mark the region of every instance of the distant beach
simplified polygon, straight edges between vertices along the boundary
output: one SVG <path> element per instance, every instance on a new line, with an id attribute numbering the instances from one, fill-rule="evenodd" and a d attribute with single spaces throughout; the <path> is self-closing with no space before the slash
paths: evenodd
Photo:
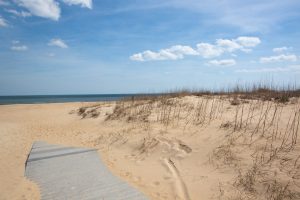
<path id="1" fill-rule="evenodd" d="M 0 96 L 0 105 L 19 104 L 31 104 L 52 103 L 57 103 L 76 102 L 86 102 L 107 101 L 114 101 L 122 99 L 127 97 L 138 96 L 143 95 L 141 94 L 89 94 L 85 95 L 34 95 L 12 96 Z"/>

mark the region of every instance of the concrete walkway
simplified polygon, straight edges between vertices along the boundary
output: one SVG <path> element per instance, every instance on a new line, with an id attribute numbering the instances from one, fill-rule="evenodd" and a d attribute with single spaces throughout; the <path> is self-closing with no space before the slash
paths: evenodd
<path id="1" fill-rule="evenodd" d="M 41 199 L 69 200 L 85 200 L 90 199 L 117 200 L 121 199 L 136 200 L 143 200 L 147 198 L 137 190 L 113 175 L 111 173 L 100 159 L 99 155 L 95 149 L 68 147 L 57 145 L 51 145 L 44 142 L 35 142 L 33 145 L 27 160 L 25 174 L 28 178 L 39 185 L 41 193 Z"/>

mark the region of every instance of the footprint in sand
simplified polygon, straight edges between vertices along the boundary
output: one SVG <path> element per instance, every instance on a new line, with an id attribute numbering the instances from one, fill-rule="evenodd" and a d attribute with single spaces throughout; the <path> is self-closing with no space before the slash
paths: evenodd
<path id="1" fill-rule="evenodd" d="M 156 181 L 154 182 L 153 183 L 154 186 L 159 186 L 160 184 L 160 182 L 158 181 Z"/>

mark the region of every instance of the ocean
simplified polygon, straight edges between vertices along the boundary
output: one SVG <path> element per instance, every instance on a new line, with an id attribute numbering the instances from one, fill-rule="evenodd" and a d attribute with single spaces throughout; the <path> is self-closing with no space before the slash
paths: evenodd
<path id="1" fill-rule="evenodd" d="M 30 104 L 51 103 L 55 103 L 74 102 L 87 102 L 108 101 L 114 101 L 119 100 L 123 98 L 135 96 L 139 96 L 142 94 L 92 94 L 88 95 L 39 95 L 17 96 L 0 96 L 0 105 L 15 104 Z"/>

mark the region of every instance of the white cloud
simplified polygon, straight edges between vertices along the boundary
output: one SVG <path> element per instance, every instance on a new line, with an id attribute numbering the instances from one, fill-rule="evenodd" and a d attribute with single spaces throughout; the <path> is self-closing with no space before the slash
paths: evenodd
<path id="1" fill-rule="evenodd" d="M 60 17 L 60 10 L 59 3 L 58 3 L 54 0 L 17 0 L 19 6 L 25 7 L 31 14 L 37 16 L 51 19 L 57 21 Z"/>
<path id="2" fill-rule="evenodd" d="M 253 50 L 248 48 L 250 47 L 254 47 L 260 44 L 261 42 L 261 40 L 257 37 L 247 37 L 243 36 L 235 39 L 230 40 L 228 39 L 217 39 L 216 41 L 216 45 L 219 47 L 224 48 L 222 49 L 226 52 L 233 52 L 239 50 L 248 53 L 252 51 Z"/>
<path id="3" fill-rule="evenodd" d="M 51 39 L 48 44 L 50 46 L 56 46 L 62 48 L 68 48 L 68 45 L 62 40 L 57 38 L 55 39 Z"/>
<path id="4" fill-rule="evenodd" d="M 241 45 L 236 42 L 232 40 L 224 39 L 217 39 L 216 44 L 220 47 L 225 48 L 228 52 L 232 52 L 243 48 Z"/>
<path id="5" fill-rule="evenodd" d="M 28 47 L 25 45 L 20 45 L 16 46 L 18 45 L 13 45 L 12 47 L 11 45 L 11 50 L 16 51 L 24 51 L 28 50 Z"/>
<path id="6" fill-rule="evenodd" d="M 208 62 L 210 65 L 219 66 L 231 66 L 236 65 L 236 61 L 233 59 L 225 59 L 223 60 L 212 60 Z"/>
<path id="7" fill-rule="evenodd" d="M 31 13 L 24 11 L 18 11 L 11 9 L 6 9 L 6 12 L 13 14 L 20 17 L 27 17 L 31 16 Z"/>
<path id="8" fill-rule="evenodd" d="M 249 52 L 253 50 L 247 47 L 253 47 L 257 46 L 261 42 L 259 38 L 255 37 L 239 37 L 235 39 L 217 39 L 215 44 L 205 43 L 200 43 L 196 45 L 196 49 L 191 48 L 193 47 L 180 45 L 172 46 L 171 48 L 159 50 L 158 52 L 154 52 L 149 50 L 139 53 L 130 56 L 130 59 L 136 61 L 164 60 L 175 60 L 184 58 L 185 55 L 189 55 L 200 56 L 204 58 L 211 58 L 220 56 L 225 53 L 231 53 L 239 50 L 245 52 Z"/>
<path id="9" fill-rule="evenodd" d="M 260 60 L 261 63 L 279 62 L 286 61 L 294 62 L 297 61 L 297 56 L 293 54 L 280 54 L 282 55 L 275 56 L 265 57 L 261 57 Z"/>
<path id="10" fill-rule="evenodd" d="M 143 57 L 145 57 L 143 55 L 145 52 L 141 53 L 138 53 L 131 56 L 130 55 L 130 60 L 137 61 L 145 61 Z"/>
<path id="11" fill-rule="evenodd" d="M 281 53 L 292 49 L 293 48 L 289 47 L 284 46 L 284 47 L 273 48 L 273 52 L 277 53 Z"/>
<path id="12" fill-rule="evenodd" d="M 275 72 L 273 73 L 280 72 L 300 72 L 300 65 L 291 65 L 293 66 L 283 67 L 275 67 L 267 68 L 251 69 L 243 69 L 237 70 L 234 72 L 241 73 L 256 73 L 271 72 Z"/>
<path id="13" fill-rule="evenodd" d="M 174 60 L 183 59 L 185 55 L 196 55 L 199 53 L 192 48 L 188 46 L 176 45 L 167 49 L 163 49 L 158 52 L 155 52 L 148 50 L 141 53 L 133 54 L 135 55 L 130 56 L 130 59 L 136 61 L 141 61 L 160 60 Z"/>
<path id="14" fill-rule="evenodd" d="M 0 27 L 4 27 L 8 26 L 8 25 L 5 19 L 3 19 L 0 15 Z"/>
<path id="15" fill-rule="evenodd" d="M 242 45 L 244 47 L 254 47 L 261 43 L 261 40 L 257 37 L 249 37 L 241 36 L 243 37 L 238 37 L 235 41 Z"/>
<path id="16" fill-rule="evenodd" d="M 92 0 L 63 0 L 63 2 L 69 5 L 81 5 L 81 7 L 85 7 L 91 9 L 92 9 Z"/>
<path id="17" fill-rule="evenodd" d="M 7 11 L 18 16 L 25 17 L 32 15 L 40 17 L 46 18 L 57 21 L 59 20 L 61 13 L 61 9 L 59 3 L 55 0 L 14 0 L 18 5 L 19 6 L 26 8 L 29 12 L 22 11 L 20 12 L 11 9 Z M 92 9 L 92 0 L 61 0 L 68 5 L 81 5 L 81 7 L 86 7 L 90 9 Z"/>
<path id="18" fill-rule="evenodd" d="M 177 55 L 198 55 L 198 52 L 196 51 L 192 48 L 188 46 L 176 45 L 174 47 L 173 45 L 170 49 L 166 49 L 169 51 Z"/>
<path id="19" fill-rule="evenodd" d="M 217 57 L 223 54 L 224 52 L 224 50 L 218 46 L 207 43 L 200 43 L 198 44 L 197 45 L 197 50 L 200 56 L 202 56 L 204 58 L 208 58 Z"/>

